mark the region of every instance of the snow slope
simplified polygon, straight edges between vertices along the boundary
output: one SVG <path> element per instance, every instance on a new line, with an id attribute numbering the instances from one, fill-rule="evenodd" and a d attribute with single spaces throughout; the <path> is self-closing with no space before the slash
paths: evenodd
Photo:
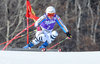
<path id="1" fill-rule="evenodd" d="M 100 52 L 40 52 L 26 51 L 0 51 L 0 64 L 100 64 Z"/>

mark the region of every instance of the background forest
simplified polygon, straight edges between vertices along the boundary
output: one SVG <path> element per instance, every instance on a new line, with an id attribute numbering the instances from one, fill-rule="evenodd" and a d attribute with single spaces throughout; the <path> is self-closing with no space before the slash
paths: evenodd
<path id="1" fill-rule="evenodd" d="M 72 39 L 64 41 L 64 42 L 54 48 L 56 49 L 60 47 L 62 50 L 63 51 L 99 51 L 100 49 L 100 0 L 29 0 L 31 4 L 31 5 L 35 12 L 38 17 L 39 17 L 45 13 L 45 9 L 50 5 L 54 6 L 56 9 L 57 13 L 61 18 L 63 21 L 63 22 L 67 27 L 72 35 Z M 18 33 L 23 30 L 23 29 L 27 27 L 27 21 L 25 16 L 26 12 L 26 0 L 0 0 L 0 43 L 2 43 L 11 39 Z M 26 45 L 27 39 L 26 32 L 20 35 L 24 35 L 24 36 L 20 38 L 13 41 L 12 42 L 8 47 L 9 48 L 21 48 Z M 63 31 L 62 31 L 58 25 L 56 25 L 54 29 L 58 31 L 59 35 L 53 43 L 48 46 L 49 47 L 64 39 L 66 36 Z M 35 36 L 34 27 L 33 27 L 29 29 L 30 31 L 30 40 L 32 40 Z M 34 21 L 33 20 L 29 19 L 30 26 Z M 0 49 L 1 49 L 7 44 L 2 44 L 4 45 L 0 45 Z M 35 48 L 39 46 L 40 44 L 36 46 L 35 47 Z"/>

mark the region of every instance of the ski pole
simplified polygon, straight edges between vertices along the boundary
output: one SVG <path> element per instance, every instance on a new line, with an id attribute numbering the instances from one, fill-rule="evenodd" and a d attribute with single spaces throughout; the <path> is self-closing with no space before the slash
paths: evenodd
<path id="1" fill-rule="evenodd" d="M 70 39 L 71 38 L 67 37 L 65 39 L 57 43 L 51 47 L 46 50 L 49 50 L 60 44 L 66 40 L 66 39 Z"/>

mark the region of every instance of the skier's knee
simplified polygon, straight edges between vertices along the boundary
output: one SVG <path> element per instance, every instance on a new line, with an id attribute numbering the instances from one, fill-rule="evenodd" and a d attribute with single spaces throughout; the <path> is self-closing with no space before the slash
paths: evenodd
<path id="1" fill-rule="evenodd" d="M 54 41 L 54 40 L 58 35 L 57 31 L 53 31 L 51 36 L 50 36 L 52 41 Z"/>
<path id="2" fill-rule="evenodd" d="M 46 40 L 46 36 L 44 34 L 40 34 L 38 38 L 39 40 L 40 41 L 45 42 Z"/>
<path id="3" fill-rule="evenodd" d="M 56 37 L 57 35 L 58 37 L 58 32 L 57 31 L 53 31 L 52 34 L 53 35 Z"/>
<path id="4" fill-rule="evenodd" d="M 40 43 L 40 41 L 45 42 L 46 40 L 46 38 L 44 34 L 42 34 L 38 35 L 34 40 L 31 41 L 35 44 L 33 45 L 36 45 Z"/>

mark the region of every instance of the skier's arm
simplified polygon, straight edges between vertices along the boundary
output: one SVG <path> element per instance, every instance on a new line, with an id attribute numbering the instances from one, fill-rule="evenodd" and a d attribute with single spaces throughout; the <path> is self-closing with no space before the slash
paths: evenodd
<path id="1" fill-rule="evenodd" d="M 44 20 L 45 22 L 45 16 L 44 15 L 40 17 L 35 23 L 35 27 L 38 27 Z"/>
<path id="2" fill-rule="evenodd" d="M 71 34 L 69 32 L 67 28 L 63 23 L 60 17 L 57 15 L 56 18 L 57 18 L 56 21 L 57 23 L 61 28 L 64 32 L 64 34 L 65 32 L 67 36 L 71 38 Z"/>

